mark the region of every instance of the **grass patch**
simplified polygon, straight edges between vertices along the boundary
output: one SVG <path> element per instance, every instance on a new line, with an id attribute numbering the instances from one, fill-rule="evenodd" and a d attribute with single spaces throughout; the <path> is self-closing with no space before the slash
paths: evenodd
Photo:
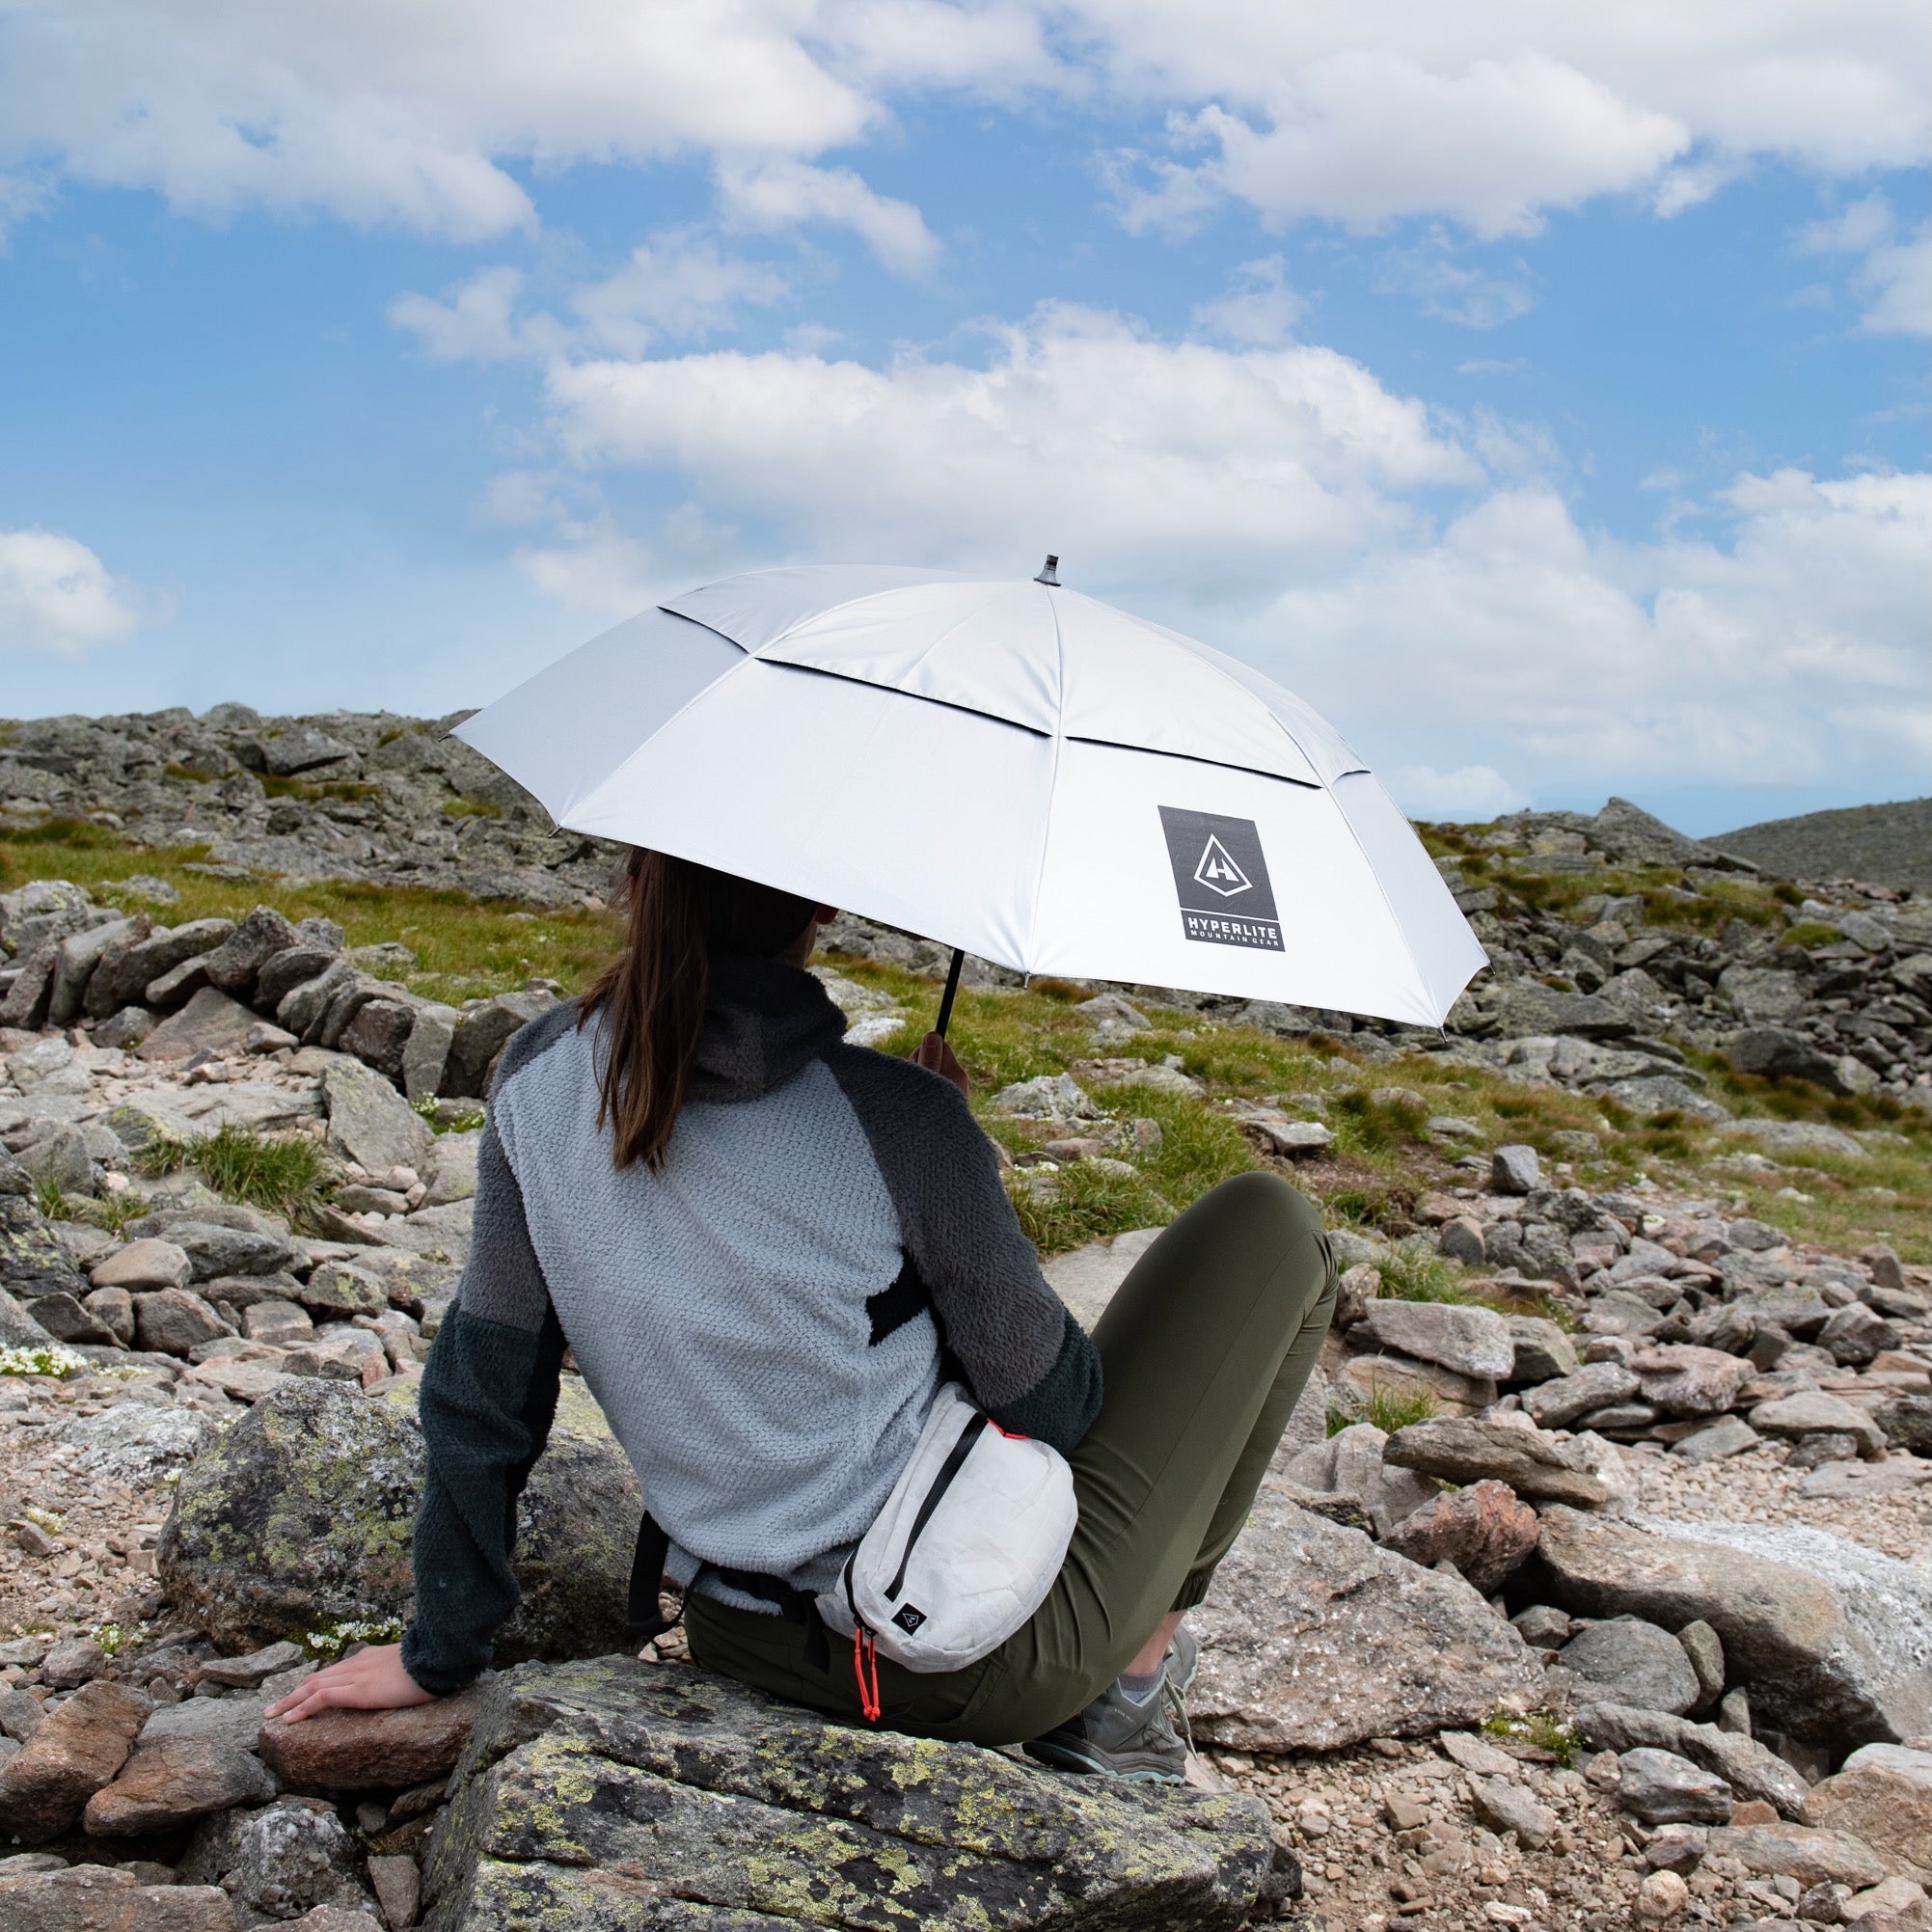
<path id="1" fill-rule="evenodd" d="M 1838 930 L 1820 921 L 1806 920 L 1793 925 L 1778 941 L 1778 945 L 1804 948 L 1819 947 L 1838 943 L 1844 937 Z"/>
<path id="2" fill-rule="evenodd" d="M 407 977 L 411 991 L 450 1003 L 518 989 L 534 973 L 576 991 L 589 982 L 617 944 L 618 925 L 614 915 L 577 907 L 531 913 L 526 909 L 475 900 L 456 890 L 318 882 L 292 886 L 275 877 L 230 882 L 184 869 L 207 857 L 203 846 L 144 850 L 92 821 L 51 820 L 24 831 L 0 831 L 0 890 L 11 890 L 34 879 L 65 878 L 98 894 L 134 872 L 160 877 L 178 890 L 180 901 L 166 910 L 171 925 L 212 916 L 240 920 L 258 904 L 271 905 L 294 922 L 314 915 L 340 924 L 350 947 L 391 940 L 407 943 L 418 956 L 418 969 Z"/>
<path id="3" fill-rule="evenodd" d="M 1505 1710 L 1499 1710 L 1483 1721 L 1481 1728 L 1489 1735 L 1529 1745 L 1549 1754 L 1563 1769 L 1572 1767 L 1580 1753 L 1579 1740 L 1566 1723 L 1550 1713 L 1540 1711 L 1520 1715 Z"/>
<path id="4" fill-rule="evenodd" d="M 48 1220 L 69 1220 L 74 1218 L 73 1202 L 65 1193 L 59 1181 L 51 1176 L 36 1177 L 33 1183 L 33 1193 L 36 1207 L 42 1217 Z"/>
<path id="5" fill-rule="evenodd" d="M 1231 1121 L 1190 1097 L 1132 1086 L 1098 1088 L 1095 1096 L 1115 1117 L 1154 1119 L 1162 1129 L 1159 1145 L 1128 1156 L 1158 1193 L 1180 1211 L 1220 1181 L 1263 1165 L 1259 1156 Z"/>
<path id="6" fill-rule="evenodd" d="M 54 847 L 74 853 L 119 849 L 122 842 L 111 829 L 85 818 L 63 816 L 48 819 L 36 826 L 8 833 L 0 846 L 0 856 L 4 856 L 7 845 L 15 845 L 31 849 Z M 44 863 L 20 870 L 16 879 L 11 871 L 0 869 L 0 877 L 10 888 L 15 884 L 41 877 L 61 876 L 67 869 L 65 860 L 61 867 L 49 867 Z"/>
<path id="7" fill-rule="evenodd" d="M 1407 1301 L 1468 1306 L 1477 1299 L 1466 1288 L 1462 1271 L 1452 1261 L 1405 1247 L 1397 1247 L 1375 1264 L 1383 1284 L 1383 1298 Z"/>
<path id="8" fill-rule="evenodd" d="M 1370 1091 L 1346 1092 L 1335 1102 L 1329 1118 L 1338 1149 L 1346 1153 L 1377 1155 L 1420 1142 L 1429 1112 L 1426 1104 L 1409 1100 L 1375 1099 Z"/>
<path id="9" fill-rule="evenodd" d="M 1391 1435 L 1400 1429 L 1433 1418 L 1439 1411 L 1438 1400 L 1428 1389 L 1412 1388 L 1404 1391 L 1379 1390 L 1364 1399 L 1359 1413 L 1331 1411 L 1326 1418 L 1326 1434 L 1331 1437 L 1355 1423 L 1365 1422 Z"/>
<path id="10" fill-rule="evenodd" d="M 160 1176 L 192 1164 L 204 1177 L 211 1188 L 226 1198 L 265 1210 L 295 1223 L 326 1198 L 332 1184 L 330 1169 L 320 1144 L 305 1135 L 281 1137 L 257 1134 L 227 1124 L 213 1134 L 185 1141 L 157 1138 L 143 1148 L 137 1161 L 144 1173 Z"/>
<path id="11" fill-rule="evenodd" d="M 485 800 L 462 797 L 447 801 L 442 807 L 444 815 L 454 818 L 477 818 L 500 819 L 503 816 L 501 807 Z"/>
<path id="12" fill-rule="evenodd" d="M 1051 1194 L 1036 1194 L 1017 1174 L 1009 1179 L 1009 1191 L 1023 1230 L 1044 1255 L 1051 1255 L 1134 1229 L 1167 1224 L 1176 1211 L 1140 1174 L 1124 1175 L 1083 1160 L 1059 1168 L 1053 1177 L 1058 1188 Z"/>
<path id="13" fill-rule="evenodd" d="M 266 796 L 314 803 L 332 800 L 349 802 L 382 796 L 382 788 L 378 784 L 354 781 L 308 781 L 297 778 L 262 774 L 257 775 Z"/>

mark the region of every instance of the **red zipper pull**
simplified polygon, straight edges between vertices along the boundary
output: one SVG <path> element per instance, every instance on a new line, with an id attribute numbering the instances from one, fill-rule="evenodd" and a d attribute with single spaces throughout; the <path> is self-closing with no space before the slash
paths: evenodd
<path id="1" fill-rule="evenodd" d="M 877 1724 L 882 1712 L 877 1674 L 876 1645 L 871 1632 L 862 1624 L 857 1624 L 854 1634 L 854 1664 L 862 1715 L 871 1723 Z M 868 1663 L 870 1667 L 870 1684 L 867 1679 Z"/>

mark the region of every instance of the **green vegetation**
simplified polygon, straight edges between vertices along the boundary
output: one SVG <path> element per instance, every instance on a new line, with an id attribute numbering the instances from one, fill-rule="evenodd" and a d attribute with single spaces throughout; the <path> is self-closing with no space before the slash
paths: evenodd
<path id="1" fill-rule="evenodd" d="M 1061 1166 L 1050 1193 L 1025 1187 L 1019 1212 L 1046 1252 L 1170 1218 L 1226 1175 L 1264 1166 L 1283 1173 L 1320 1203 L 1331 1222 L 1396 1239 L 1415 1234 L 1421 1197 L 1462 1179 L 1454 1164 L 1462 1154 L 1512 1140 L 1536 1147 L 1553 1183 L 1604 1190 L 1649 1178 L 1662 1187 L 1717 1196 L 1789 1229 L 1797 1239 L 1852 1247 L 1882 1238 L 1911 1262 L 1932 1260 L 1932 1120 L 1886 1097 L 1837 1096 L 1804 1082 L 1736 1075 L 1717 1054 L 1689 1055 L 1709 1095 L 1738 1116 L 1825 1122 L 1864 1137 L 1860 1156 L 1773 1150 L 1673 1112 L 1641 1116 L 1604 1097 L 1517 1084 L 1425 1051 L 1364 1065 L 1346 1037 L 1289 1039 L 1148 1004 L 1153 1029 L 1102 1050 L 1077 1009 L 1087 990 L 1046 979 L 1023 991 L 963 990 L 951 1037 L 968 1071 L 985 1126 L 1020 1162 L 1037 1160 L 1046 1131 L 983 1112 L 992 1094 L 1017 1080 L 1073 1071 L 1113 1122 L 1154 1121 L 1159 1140 L 1112 1150 L 1128 1172 L 1085 1162 Z M 71 817 L 0 834 L 0 891 L 36 878 L 65 877 L 99 892 L 136 872 L 162 877 L 181 893 L 167 920 L 243 916 L 258 903 L 340 924 L 351 946 L 399 940 L 418 955 L 411 990 L 450 1003 L 519 988 L 538 974 L 572 992 L 589 982 L 616 943 L 616 919 L 585 908 L 536 912 L 444 890 L 210 878 L 203 847 L 139 850 L 95 821 Z M 1701 901 L 1671 890 L 1682 874 L 1654 869 L 1549 875 L 1532 889 L 1568 906 L 1590 893 L 1637 892 L 1653 923 L 1720 925 L 1733 915 L 1782 934 L 1792 891 L 1749 881 L 1700 881 Z M 316 1159 L 314 1145 L 296 1140 L 277 1152 L 214 1155 L 222 1191 L 287 1213 L 319 1192 L 319 1181 L 286 1163 Z M 1325 1154 L 1290 1161 L 1266 1154 L 1242 1135 L 1224 1104 L 1238 1099 L 1324 1119 L 1336 1140 Z M 841 973 L 890 995 L 910 1018 L 884 1050 L 909 1053 L 939 1003 L 939 980 L 872 962 L 831 956 Z M 1431 850 L 1455 853 L 1469 879 L 1515 891 L 1510 859 L 1480 845 L 1481 828 L 1424 829 Z M 1481 1293 L 1448 1264 L 1427 1254 L 1391 1261 L 1388 1292 L 1449 1299 Z M 1209 1088 L 1204 1098 L 1122 1083 L 1098 1062 L 1158 1064 L 1171 1056 Z M 65 1207 L 100 1226 L 123 1226 L 143 1206 L 133 1193 Z M 1437 1114 L 1467 1119 L 1480 1138 L 1434 1141 L 1426 1126 Z M 1519 1298 L 1483 1297 L 1510 1312 L 1557 1313 L 1531 1288 Z"/>
<path id="2" fill-rule="evenodd" d="M 445 815 L 454 818 L 469 817 L 497 819 L 503 816 L 501 808 L 488 801 L 466 797 L 459 797 L 446 802 L 442 808 Z"/>
<path id="3" fill-rule="evenodd" d="M 1042 1170 L 1014 1170 L 1008 1189 L 1023 1229 L 1045 1256 L 1058 1253 L 1102 1238 L 1138 1228 L 1166 1224 L 1176 1211 L 1137 1173 L 1116 1174 L 1111 1163 L 1075 1162 L 1057 1168 L 1050 1177 L 1057 1186 L 1037 1192 L 1025 1184 L 1024 1175 Z"/>
<path id="4" fill-rule="evenodd" d="M 41 1215 L 51 1220 L 71 1218 L 71 1203 L 66 1195 L 58 1179 L 51 1176 L 35 1177 L 33 1187 L 35 1203 Z"/>
<path id="5" fill-rule="evenodd" d="M 266 796 L 273 798 L 288 798 L 316 803 L 328 800 L 350 802 L 380 796 L 382 787 L 374 783 L 343 781 L 311 781 L 269 775 L 257 775 Z"/>
<path id="6" fill-rule="evenodd" d="M 1416 1302 L 1467 1304 L 1477 1299 L 1465 1286 L 1461 1267 L 1447 1259 L 1405 1246 L 1397 1247 L 1376 1263 L 1385 1298 Z"/>
<path id="7" fill-rule="evenodd" d="M 96 892 L 136 872 L 160 878 L 177 887 L 181 899 L 165 912 L 169 924 L 220 915 L 238 920 L 258 904 L 270 904 L 293 920 L 323 916 L 343 927 L 350 947 L 395 939 L 415 950 L 420 966 L 406 978 L 411 990 L 449 1003 L 518 989 L 537 973 L 574 990 L 589 982 L 616 942 L 616 921 L 607 913 L 572 907 L 538 913 L 494 902 L 478 902 L 455 890 L 384 886 L 351 882 L 291 884 L 271 877 L 232 881 L 187 869 L 207 859 L 205 848 L 194 846 L 149 850 L 132 847 L 111 829 L 85 819 L 53 819 L 26 830 L 0 830 L 0 892 L 41 878 L 65 878 Z"/>
<path id="8" fill-rule="evenodd" d="M 85 1373 L 91 1366 L 85 1358 L 56 1342 L 28 1347 L 0 1346 L 0 1375 L 35 1375 L 63 1379 Z M 38 1512 L 31 1508 L 22 1512 L 51 1534 L 56 1534 L 61 1526 L 59 1518 L 45 1518 L 45 1512 Z"/>
<path id="9" fill-rule="evenodd" d="M 1378 1390 L 1364 1399 L 1358 1412 L 1331 1409 L 1326 1419 L 1326 1433 L 1331 1437 L 1356 1422 L 1365 1422 L 1391 1435 L 1400 1429 L 1433 1418 L 1439 1411 L 1438 1400 L 1427 1389 L 1417 1387 L 1401 1391 L 1390 1389 Z"/>
<path id="10" fill-rule="evenodd" d="M 312 1662 L 321 1665 L 335 1661 L 352 1647 L 371 1644 L 387 1644 L 396 1641 L 402 1634 L 401 1624 L 394 1619 L 370 1620 L 346 1619 L 307 1632 L 301 1641 L 305 1653 Z"/>
<path id="11" fill-rule="evenodd" d="M 1561 1767 L 1570 1768 L 1580 1754 L 1580 1741 L 1565 1722 L 1546 1711 L 1535 1711 L 1523 1716 L 1500 1709 L 1483 1722 L 1482 1729 L 1491 1736 L 1526 1744 L 1550 1755 Z"/>
<path id="12" fill-rule="evenodd" d="M 307 1135 L 264 1135 L 226 1124 L 213 1134 L 185 1141 L 157 1137 L 142 1149 L 136 1159 L 141 1171 L 154 1177 L 193 1165 L 212 1188 L 227 1198 L 280 1214 L 292 1222 L 304 1217 L 325 1199 L 332 1186 L 330 1169 L 320 1144 Z"/>

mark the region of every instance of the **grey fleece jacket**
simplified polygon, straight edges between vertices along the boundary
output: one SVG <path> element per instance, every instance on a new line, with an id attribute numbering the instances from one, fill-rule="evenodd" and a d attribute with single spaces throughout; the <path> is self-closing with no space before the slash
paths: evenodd
<path id="1" fill-rule="evenodd" d="M 772 1606 L 725 1587 L 716 1568 L 760 1571 L 810 1592 L 830 1586 L 909 1459 L 941 1374 L 960 1376 L 999 1425 L 1071 1450 L 1099 1411 L 1102 1373 L 1092 1346 L 1048 1287 L 998 1179 L 993 1154 L 956 1089 L 925 1069 L 843 1044 L 844 1020 L 810 974 L 768 960 L 717 959 L 694 1079 L 660 1169 L 614 1167 L 611 1133 L 597 1127 L 599 1029 L 567 1003 L 516 1035 L 498 1073 L 480 1154 L 472 1254 L 420 1391 L 429 1467 L 416 1533 L 417 1605 L 403 1661 L 425 1689 L 456 1689 L 488 1664 L 491 1638 L 517 1602 L 509 1563 L 517 1496 L 548 1432 L 565 1342 L 636 1469 L 647 1509 L 671 1537 L 671 1574 L 748 1609 Z"/>

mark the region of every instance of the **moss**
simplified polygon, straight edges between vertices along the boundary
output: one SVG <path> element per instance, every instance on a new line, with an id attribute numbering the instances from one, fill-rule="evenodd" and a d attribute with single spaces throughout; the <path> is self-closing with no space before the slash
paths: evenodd
<path id="1" fill-rule="evenodd" d="M 1839 942 L 1843 936 L 1837 929 L 1818 921 L 1801 921 L 1793 926 L 1780 938 L 1778 944 L 1782 947 L 1811 948 L 1825 946 Z"/>
<path id="2" fill-rule="evenodd" d="M 382 787 L 378 784 L 343 780 L 328 781 L 306 781 L 299 778 L 260 775 L 259 781 L 266 796 L 313 803 L 329 801 L 352 802 L 382 796 Z"/>

